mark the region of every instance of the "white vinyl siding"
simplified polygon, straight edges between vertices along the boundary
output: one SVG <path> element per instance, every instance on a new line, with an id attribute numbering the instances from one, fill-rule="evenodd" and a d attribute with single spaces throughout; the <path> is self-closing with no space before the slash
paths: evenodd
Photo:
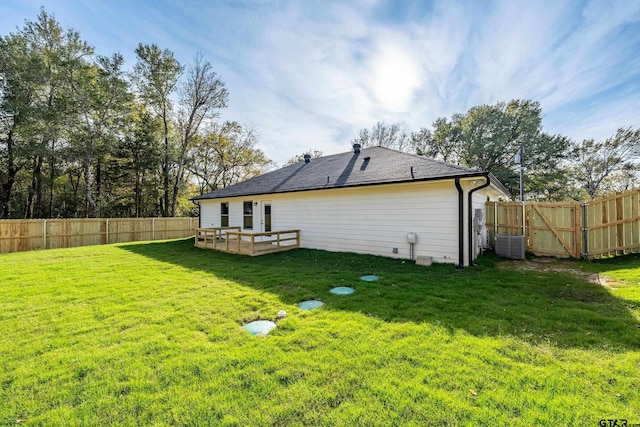
<path id="1" fill-rule="evenodd" d="M 457 222 L 449 220 L 457 217 L 457 204 L 451 202 L 457 193 L 455 189 L 437 188 L 433 186 L 426 193 L 424 185 L 421 189 L 404 186 L 367 187 L 360 189 L 346 189 L 292 194 L 273 200 L 279 212 L 272 218 L 274 230 L 292 228 L 301 228 L 301 246 L 336 251 L 346 251 L 404 258 L 409 258 L 409 245 L 406 241 L 407 232 L 417 232 L 419 241 L 415 246 L 415 255 L 429 255 L 443 262 L 451 261 L 457 258 Z M 398 254 L 393 254 L 393 248 L 398 248 Z"/>
<path id="2" fill-rule="evenodd" d="M 409 259 L 409 245 L 406 241 L 408 232 L 417 232 L 418 240 L 414 247 L 414 256 L 431 256 L 435 262 L 458 263 L 458 193 L 452 180 L 436 182 L 421 182 L 299 192 L 258 196 L 251 197 L 260 207 L 265 200 L 272 205 L 272 230 L 301 229 L 301 247 L 341 252 L 365 253 L 405 259 Z M 201 201 L 203 218 L 211 217 L 209 210 L 219 209 L 220 202 L 229 202 L 229 225 L 243 225 L 243 204 L 247 198 L 236 198 L 205 200 Z M 473 208 L 484 209 L 485 189 L 473 193 Z M 261 231 L 262 216 L 254 204 L 253 215 L 253 227 L 255 232 Z M 467 242 L 467 185 L 463 185 L 464 191 L 464 212 L 465 216 L 464 239 Z M 468 251 L 466 243 L 464 251 L 466 261 Z M 393 248 L 398 248 L 398 254 L 393 254 Z"/>
<path id="3" fill-rule="evenodd" d="M 200 203 L 201 207 L 200 214 L 200 224 L 201 228 L 215 228 L 220 227 L 220 205 L 219 201 L 210 201 L 212 202 Z"/>

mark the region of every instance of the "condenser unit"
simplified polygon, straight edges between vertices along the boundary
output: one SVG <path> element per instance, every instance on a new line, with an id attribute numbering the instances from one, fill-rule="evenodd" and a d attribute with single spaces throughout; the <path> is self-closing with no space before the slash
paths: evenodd
<path id="1" fill-rule="evenodd" d="M 495 252 L 498 256 L 514 259 L 525 259 L 525 236 L 519 235 L 496 235 Z"/>

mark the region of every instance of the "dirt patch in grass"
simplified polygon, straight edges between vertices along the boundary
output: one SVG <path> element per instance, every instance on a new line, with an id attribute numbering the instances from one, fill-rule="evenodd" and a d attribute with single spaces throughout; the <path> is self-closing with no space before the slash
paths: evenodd
<path id="1" fill-rule="evenodd" d="M 521 271 L 560 272 L 575 275 L 583 278 L 589 282 L 611 288 L 618 288 L 624 286 L 624 282 L 612 278 L 602 274 L 589 272 L 581 270 L 580 262 L 547 257 L 536 257 L 525 260 L 510 260 L 504 261 L 499 264 L 499 269 L 509 269 Z"/>

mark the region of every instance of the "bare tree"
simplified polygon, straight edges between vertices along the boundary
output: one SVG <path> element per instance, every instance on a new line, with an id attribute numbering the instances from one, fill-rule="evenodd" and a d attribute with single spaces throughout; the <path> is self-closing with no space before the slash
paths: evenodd
<path id="1" fill-rule="evenodd" d="M 227 106 L 228 93 L 224 84 L 213 70 L 212 65 L 204 59 L 203 54 L 197 54 L 192 65 L 188 68 L 186 80 L 180 89 L 180 107 L 178 119 L 178 127 L 180 131 L 180 138 L 176 162 L 177 171 L 174 178 L 172 200 L 170 215 L 175 215 L 179 190 L 184 181 L 185 163 L 187 159 L 187 150 L 205 121 L 216 119 L 219 115 L 219 110 Z"/>
<path id="2" fill-rule="evenodd" d="M 407 125 L 403 122 L 399 122 L 388 125 L 383 122 L 378 122 L 370 129 L 361 129 L 357 137 L 352 140 L 352 144 L 359 143 L 363 148 L 377 146 L 395 149 L 401 151 L 409 151 L 411 148 L 411 135 Z"/>
<path id="3" fill-rule="evenodd" d="M 189 152 L 190 160 L 188 164 L 191 172 L 197 180 L 201 194 L 210 191 L 221 188 L 246 180 L 263 173 L 273 164 L 260 149 L 256 148 L 257 140 L 256 132 L 250 127 L 243 127 L 236 122 L 226 122 L 222 124 L 215 124 L 203 135 L 196 135 L 198 143 L 191 146 Z"/>
<path id="4" fill-rule="evenodd" d="M 575 147 L 576 159 L 574 165 L 574 171 L 577 181 L 587 192 L 591 199 L 599 195 L 603 185 L 617 176 L 627 180 L 633 177 L 633 171 L 637 171 L 640 166 L 640 129 L 620 128 L 613 137 L 601 142 L 597 142 L 593 140 L 585 140 Z"/>

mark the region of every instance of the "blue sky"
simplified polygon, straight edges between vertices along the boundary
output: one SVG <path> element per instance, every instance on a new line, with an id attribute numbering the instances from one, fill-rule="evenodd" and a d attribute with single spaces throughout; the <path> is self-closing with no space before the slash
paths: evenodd
<path id="1" fill-rule="evenodd" d="M 0 4 L 0 35 L 6 35 L 36 17 L 42 4 L 66 28 L 73 28 L 102 55 L 120 51 L 131 68 L 135 61 L 134 50 L 139 43 L 154 43 L 174 51 L 177 59 L 187 65 L 199 51 L 206 56 L 226 84 L 230 94 L 228 107 L 221 117 L 254 126 L 260 135 L 260 146 L 268 157 L 281 164 L 294 155 L 316 148 L 327 154 L 349 151 L 350 142 L 360 128 L 370 127 L 378 121 L 404 121 L 413 131 L 430 124 L 437 118 L 465 112 L 473 106 L 520 98 L 541 102 L 545 132 L 564 134 L 576 140 L 587 138 L 604 139 L 614 134 L 618 127 L 640 127 L 640 0 L 581 1 L 559 0 L 518 1 L 514 0 L 483 1 L 273 0 L 222 1 L 170 0 L 3 0 Z"/>

